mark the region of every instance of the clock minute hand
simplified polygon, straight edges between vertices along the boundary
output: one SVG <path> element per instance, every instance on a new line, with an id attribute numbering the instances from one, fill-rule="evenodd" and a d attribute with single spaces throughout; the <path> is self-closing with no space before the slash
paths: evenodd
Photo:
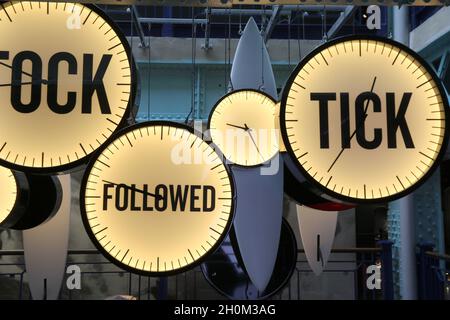
<path id="1" fill-rule="evenodd" d="M 0 62 L 0 65 L 2 65 L 8 68 L 13 69 L 12 66 L 7 64 L 3 62 Z M 23 74 L 28 76 L 31 77 L 32 77 L 32 74 L 28 73 L 29 72 L 22 71 Z"/>
<path id="2" fill-rule="evenodd" d="M 369 100 L 368 99 L 365 106 L 363 118 L 359 125 L 354 131 L 350 137 L 349 141 L 351 141 L 357 132 L 357 131 L 361 129 L 361 128 L 364 124 L 367 117 L 367 112 L 369 104 Z M 332 163 L 327 171 L 328 173 L 332 169 L 337 161 L 341 156 L 343 153 L 345 149 L 343 147 L 337 156 Z M 372 93 L 374 89 L 375 83 L 376 83 L 377 77 L 375 76 L 372 84 L 370 92 Z"/>
<path id="3" fill-rule="evenodd" d="M 12 66 L 7 64 L 3 62 L 0 62 L 0 65 L 2 65 L 12 70 L 13 68 Z M 33 78 L 33 75 L 30 73 L 26 72 L 22 70 L 21 73 L 30 77 Z M 48 82 L 48 81 L 44 79 L 40 79 L 42 80 L 38 80 L 43 84 L 47 84 Z M 24 84 L 33 84 L 31 83 L 21 83 Z M 4 86 L 6 86 L 5 84 Z"/>
<path id="4" fill-rule="evenodd" d="M 226 125 L 237 128 L 241 129 L 245 131 L 248 131 L 248 127 L 246 126 L 244 127 L 228 123 L 226 123 Z"/>
<path id="5" fill-rule="evenodd" d="M 9 87 L 15 85 L 12 83 L 9 83 L 5 84 L 0 84 L 0 87 Z M 34 83 L 32 82 L 23 82 L 18 84 L 22 85 L 29 85 Z"/>
<path id="6" fill-rule="evenodd" d="M 101 180 L 104 182 L 108 184 L 111 184 L 117 186 L 121 186 L 125 187 L 125 188 L 136 192 L 141 193 L 145 195 L 154 197 L 158 199 L 160 198 L 160 196 L 140 189 L 138 189 L 134 187 L 127 185 L 123 183 L 119 184 L 111 182 L 106 180 Z"/>
<path id="7" fill-rule="evenodd" d="M 245 127 L 247 128 L 247 131 L 252 141 L 262 160 L 264 160 L 264 158 L 261 153 L 256 143 L 256 141 L 255 141 L 251 132 L 251 128 L 249 128 L 245 123 Z"/>
<path id="8" fill-rule="evenodd" d="M 48 84 L 49 83 L 45 80 L 43 79 L 41 80 L 29 82 L 24 82 L 12 83 L 0 84 L 0 87 L 8 87 L 16 85 L 21 85 L 19 86 L 26 85 L 44 84 Z"/>

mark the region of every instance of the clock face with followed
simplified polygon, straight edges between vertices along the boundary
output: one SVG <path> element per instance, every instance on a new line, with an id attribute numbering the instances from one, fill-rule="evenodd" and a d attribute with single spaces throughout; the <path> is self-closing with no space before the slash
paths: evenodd
<path id="1" fill-rule="evenodd" d="M 216 104 L 211 112 L 209 120 L 208 126 L 212 140 L 219 148 L 227 160 L 234 164 L 242 166 L 255 166 L 260 165 L 269 161 L 276 155 L 279 150 L 278 139 L 278 131 L 275 124 L 276 114 L 276 102 L 269 96 L 263 92 L 247 89 L 231 92 L 220 99 Z"/>
<path id="2" fill-rule="evenodd" d="M 392 200 L 405 195 L 413 190 L 432 173 L 442 156 L 447 144 L 448 106 L 446 94 L 433 71 L 421 57 L 403 45 L 387 39 L 368 37 L 351 37 L 331 41 L 315 50 L 300 63 L 291 76 L 284 90 L 281 106 L 281 129 L 285 145 L 295 163 L 308 180 L 332 197 L 351 202 L 372 202 Z"/>
<path id="3" fill-rule="evenodd" d="M 217 248 L 228 231 L 233 217 L 234 187 L 229 171 L 213 148 L 192 132 L 188 127 L 168 122 L 151 122 L 136 125 L 128 128 L 116 135 L 101 148 L 97 157 L 90 162 L 83 181 L 80 196 L 82 217 L 86 229 L 91 239 L 100 251 L 111 261 L 120 267 L 136 273 L 147 275 L 164 275 L 183 271 L 196 265 Z"/>
<path id="4" fill-rule="evenodd" d="M 55 2 L 23 2 L 5 2 L 0 9 L 0 102 L 2 106 L 0 113 L 0 163 L 10 168 L 34 172 L 59 172 L 71 169 L 85 161 L 88 156 L 110 137 L 128 115 L 128 111 L 134 97 L 134 75 L 128 43 L 116 26 L 96 7 L 79 4 Z"/>

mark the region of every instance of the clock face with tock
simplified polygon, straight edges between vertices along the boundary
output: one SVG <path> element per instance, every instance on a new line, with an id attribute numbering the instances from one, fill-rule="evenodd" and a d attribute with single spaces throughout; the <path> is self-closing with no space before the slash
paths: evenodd
<path id="1" fill-rule="evenodd" d="M 214 107 L 211 113 L 208 126 L 212 140 L 220 149 L 226 159 L 235 164 L 243 166 L 254 166 L 259 165 L 271 160 L 279 150 L 278 141 L 278 131 L 275 126 L 276 102 L 269 96 L 264 93 L 253 90 L 239 90 L 230 93 L 221 98 Z"/>
<path id="2" fill-rule="evenodd" d="M 226 234 L 232 221 L 234 192 L 233 182 L 228 170 L 212 147 L 197 136 L 188 127 L 168 122 L 150 122 L 133 126 L 126 129 L 103 146 L 97 158 L 91 161 L 85 175 L 82 185 L 80 198 L 82 215 L 85 227 L 95 245 L 107 258 L 120 267 L 136 273 L 151 275 L 169 274 L 182 271 L 192 267 L 217 248 Z"/>
<path id="3" fill-rule="evenodd" d="M 134 96 L 134 77 L 128 44 L 120 32 L 98 8 L 81 4 L 54 2 L 32 2 L 24 1 L 3 3 L 0 9 L 0 100 L 2 107 L 0 113 L 0 164 L 11 168 L 34 172 L 58 172 L 70 169 L 82 163 L 95 150 L 106 141 L 128 115 L 129 107 Z"/>
<path id="4" fill-rule="evenodd" d="M 332 41 L 316 49 L 299 64 L 291 76 L 284 90 L 281 108 L 281 128 L 284 142 L 289 153 L 306 178 L 332 197 L 353 202 L 372 202 L 396 199 L 410 192 L 430 175 L 443 154 L 447 141 L 448 108 L 446 94 L 431 68 L 413 51 L 402 45 L 386 39 L 366 37 L 351 37 Z"/>

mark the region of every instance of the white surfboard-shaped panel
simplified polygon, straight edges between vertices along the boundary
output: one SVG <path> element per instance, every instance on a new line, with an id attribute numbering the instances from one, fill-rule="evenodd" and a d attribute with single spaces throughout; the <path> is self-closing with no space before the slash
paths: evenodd
<path id="1" fill-rule="evenodd" d="M 60 207 L 56 214 L 49 220 L 42 224 L 34 228 L 23 231 L 23 238 L 26 272 L 32 297 L 35 300 L 56 300 L 58 298 L 65 272 L 66 261 L 68 248 L 70 219 L 71 195 L 71 187 L 70 174 L 58 176 L 63 194 Z"/>
<path id="2" fill-rule="evenodd" d="M 238 43 L 233 61 L 230 78 L 232 83 L 233 89 L 255 89 L 260 90 L 271 96 L 276 100 L 278 100 L 277 88 L 269 55 L 263 39 L 254 19 L 250 17 Z"/>
<path id="3" fill-rule="evenodd" d="M 315 209 L 301 205 L 296 205 L 297 214 L 300 232 L 301 237 L 307 260 L 312 270 L 317 276 L 321 274 L 325 267 L 328 261 L 334 241 L 337 222 L 338 211 L 324 211 Z"/>
<path id="4" fill-rule="evenodd" d="M 242 168 L 236 167 L 232 169 L 235 178 L 236 186 L 236 208 L 234 222 L 234 228 L 239 249 L 245 268 L 250 279 L 259 292 L 263 292 L 271 279 L 278 252 L 279 243 L 282 219 L 283 199 L 283 166 L 280 164 L 280 169 L 276 175 L 268 176 L 260 175 L 260 168 Z M 276 161 L 282 161 L 280 156 Z"/>
<path id="5" fill-rule="evenodd" d="M 277 256 L 282 222 L 283 202 L 283 171 L 282 158 L 277 156 L 273 161 L 273 165 L 278 165 L 278 169 L 274 175 L 260 175 L 265 171 L 261 167 L 251 168 L 245 168 L 233 167 L 232 169 L 235 179 L 237 192 L 234 228 L 241 256 L 248 276 L 259 292 L 263 292 L 271 279 Z M 277 91 L 271 63 L 268 53 L 255 21 L 250 18 L 239 41 L 233 62 L 230 78 L 234 89 L 256 89 L 267 93 L 277 100 Z"/>

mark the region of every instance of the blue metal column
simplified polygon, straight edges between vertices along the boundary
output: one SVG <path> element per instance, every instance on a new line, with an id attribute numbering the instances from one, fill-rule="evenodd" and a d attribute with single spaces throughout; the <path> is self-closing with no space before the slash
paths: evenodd
<path id="1" fill-rule="evenodd" d="M 393 242 L 389 240 L 381 240 L 376 243 L 382 248 L 381 256 L 382 280 L 382 284 L 384 300 L 393 300 L 394 298 L 393 270 L 392 263 L 392 246 Z"/>
<path id="2" fill-rule="evenodd" d="M 160 300 L 167 300 L 168 298 L 168 281 L 167 277 L 159 277 L 157 285 L 157 299 Z"/>
<path id="3" fill-rule="evenodd" d="M 164 37 L 173 37 L 174 34 L 173 29 L 173 24 L 169 23 L 166 23 L 162 25 L 161 36 Z M 166 18 L 172 18 L 172 7 L 165 6 L 164 8 L 163 6 L 163 17 Z"/>
<path id="4" fill-rule="evenodd" d="M 400 274 L 400 290 L 401 298 L 406 300 L 417 299 L 416 257 L 415 254 L 415 233 L 414 206 L 413 195 L 411 194 L 399 200 L 399 211 L 400 237 L 399 258 L 400 266 L 399 270 Z M 409 7 L 405 6 L 393 8 L 393 36 L 395 40 L 409 46 L 409 30 L 410 26 L 409 17 Z"/>
<path id="5" fill-rule="evenodd" d="M 425 253 L 428 251 L 433 251 L 435 246 L 431 243 L 423 243 L 419 245 L 419 252 L 418 256 L 419 268 L 418 272 L 419 286 L 419 298 L 422 300 L 426 300 L 430 299 L 430 293 L 431 280 L 429 276 L 430 270 L 429 271 L 430 266 L 427 258 Z"/>

